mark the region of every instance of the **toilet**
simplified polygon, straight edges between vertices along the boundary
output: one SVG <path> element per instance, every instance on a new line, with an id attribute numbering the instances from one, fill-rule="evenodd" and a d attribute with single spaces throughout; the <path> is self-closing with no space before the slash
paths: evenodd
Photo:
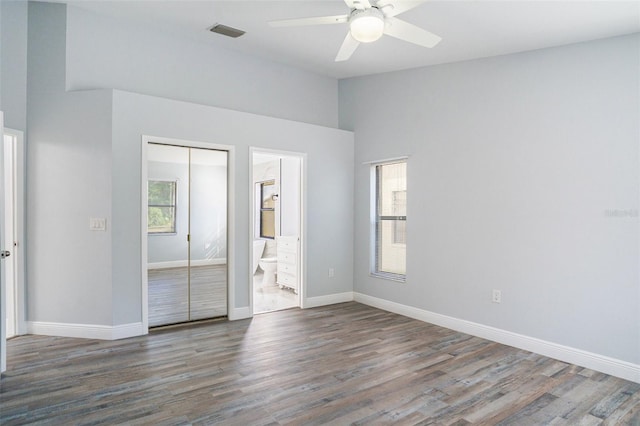
<path id="1" fill-rule="evenodd" d="M 253 258 L 252 256 L 253 264 L 253 274 L 255 275 L 257 272 L 259 264 L 259 261 L 261 258 L 265 249 L 265 244 L 266 244 L 265 240 L 254 240 L 253 251 Z"/>
<path id="2" fill-rule="evenodd" d="M 260 267 L 264 272 L 262 284 L 263 287 L 275 285 L 276 283 L 277 257 L 266 257 L 260 259 L 259 264 Z"/>

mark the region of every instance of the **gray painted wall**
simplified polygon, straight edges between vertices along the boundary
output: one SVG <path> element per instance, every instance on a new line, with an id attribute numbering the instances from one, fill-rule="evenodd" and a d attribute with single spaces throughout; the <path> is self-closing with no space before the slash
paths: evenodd
<path id="1" fill-rule="evenodd" d="M 105 16 L 101 16 L 76 7 L 68 7 L 67 74 L 68 89 L 112 88 L 271 116 L 333 127 L 337 127 L 338 119 L 337 105 L 338 101 L 337 80 L 273 62 L 222 49 L 212 44 L 198 42 L 191 39 L 180 39 L 173 35 L 164 34 L 161 28 L 139 28 Z"/>
<path id="2" fill-rule="evenodd" d="M 111 91 L 65 92 L 64 79 L 65 24 L 66 16 L 64 5 L 44 3 L 29 3 L 28 62 L 28 108 L 29 137 L 26 145 L 27 179 L 26 211 L 27 215 L 27 289 L 28 321 L 112 325 L 111 259 Z M 107 218 L 107 232 L 89 231 L 89 217 Z"/>
<path id="3" fill-rule="evenodd" d="M 65 91 L 66 10 L 64 4 L 30 3 L 28 43 L 28 120 L 27 230 L 28 320 L 74 324 L 117 325 L 141 322 L 141 135 L 152 135 L 232 145 L 236 147 L 235 191 L 236 209 L 236 244 L 235 249 L 236 307 L 249 306 L 249 162 L 248 146 L 254 146 L 308 153 L 308 222 L 309 230 L 308 297 L 351 291 L 352 286 L 353 196 L 353 133 L 318 126 L 191 103 L 110 90 Z M 107 218 L 107 232 L 89 231 L 88 217 Z M 312 110 L 316 104 L 305 107 L 290 99 L 288 107 L 292 112 L 305 109 Z M 336 278 L 326 278 L 327 267 L 335 267 Z M 273 86 L 288 84 L 279 77 L 273 76 Z M 255 97 L 270 100 L 270 94 L 257 91 Z M 100 64 L 100 50 L 89 55 Z M 337 204 L 327 206 L 326 199 L 333 199 Z M 245 66 L 246 62 L 238 60 L 237 67 Z M 287 109 L 280 103 L 276 108 Z"/>
<path id="4" fill-rule="evenodd" d="M 140 226 L 139 213 L 141 200 L 140 186 L 131 183 L 140 181 L 140 147 L 141 135 L 146 134 L 186 140 L 232 145 L 236 148 L 235 173 L 235 249 L 236 263 L 232 270 L 236 281 L 235 307 L 246 307 L 249 303 L 250 255 L 250 213 L 249 198 L 253 193 L 253 185 L 249 181 L 249 146 L 287 151 L 307 153 L 307 279 L 307 297 L 312 297 L 352 291 L 353 277 L 353 136 L 350 132 L 212 107 L 119 91 L 113 91 L 113 170 L 119 170 L 113 177 L 112 185 L 113 209 L 113 290 L 119 303 L 113 305 L 116 324 L 124 324 L 140 320 Z M 328 278 L 327 270 L 331 267 L 335 268 L 335 278 Z"/>
<path id="5" fill-rule="evenodd" d="M 27 67 L 27 2 L 17 1 L 1 1 L 0 6 L 0 41 L 1 45 L 0 54 L 0 108 L 4 113 L 4 126 L 22 131 L 26 131 Z"/>
<path id="6" fill-rule="evenodd" d="M 355 250 L 355 288 L 357 292 L 636 363 L 640 362 L 639 224 L 637 214 L 639 203 L 640 36 L 634 35 L 519 54 L 340 81 L 340 127 L 355 130 L 356 147 Z M 369 277 L 369 169 L 361 162 L 408 154 L 408 241 L 407 282 L 403 284 Z M 502 304 L 491 304 L 491 289 L 502 290 Z M 617 218 L 615 211 L 630 212 Z"/>

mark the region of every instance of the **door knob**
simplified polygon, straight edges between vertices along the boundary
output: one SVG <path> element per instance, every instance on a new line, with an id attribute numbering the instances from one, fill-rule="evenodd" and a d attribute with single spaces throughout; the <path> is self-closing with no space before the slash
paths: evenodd
<path id="1" fill-rule="evenodd" d="M 10 251 L 5 250 L 0 252 L 0 258 L 3 259 L 9 257 L 11 253 L 10 252 Z"/>

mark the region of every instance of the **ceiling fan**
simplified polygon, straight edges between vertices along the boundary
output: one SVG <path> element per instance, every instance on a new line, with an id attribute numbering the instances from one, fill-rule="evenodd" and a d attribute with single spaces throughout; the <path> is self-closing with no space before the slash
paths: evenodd
<path id="1" fill-rule="evenodd" d="M 427 0 L 344 0 L 350 10 L 349 14 L 341 15 L 270 21 L 269 24 L 273 27 L 299 26 L 349 23 L 349 31 L 346 36 L 335 59 L 336 62 L 348 60 L 360 43 L 369 43 L 377 40 L 384 34 L 425 47 L 432 48 L 440 42 L 441 37 L 395 17 L 421 4 Z"/>

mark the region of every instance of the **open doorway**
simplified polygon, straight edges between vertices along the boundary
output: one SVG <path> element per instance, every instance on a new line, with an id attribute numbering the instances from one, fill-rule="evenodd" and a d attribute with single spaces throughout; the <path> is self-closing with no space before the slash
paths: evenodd
<path id="1" fill-rule="evenodd" d="M 4 224 L 4 232 L 2 244 L 4 248 L 2 271 L 5 280 L 6 314 L 6 337 L 9 338 L 26 333 L 24 273 L 24 247 L 23 240 L 24 230 L 23 226 L 24 210 L 24 169 L 23 165 L 24 155 L 23 133 L 21 131 L 5 128 L 3 138 Z"/>
<path id="2" fill-rule="evenodd" d="M 251 158 L 252 230 L 252 255 L 251 264 L 253 313 L 256 314 L 292 308 L 301 306 L 301 296 L 303 292 L 303 270 L 302 266 L 303 252 L 303 174 L 304 154 L 255 149 L 251 149 Z"/>

